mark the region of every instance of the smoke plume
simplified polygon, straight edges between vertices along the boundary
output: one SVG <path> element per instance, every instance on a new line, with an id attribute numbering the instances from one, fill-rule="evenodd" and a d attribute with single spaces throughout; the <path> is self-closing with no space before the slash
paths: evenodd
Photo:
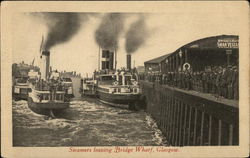
<path id="1" fill-rule="evenodd" d="M 126 34 L 126 45 L 125 43 L 126 52 L 130 54 L 131 53 L 135 52 L 140 46 L 144 44 L 145 40 L 146 37 L 148 36 L 145 24 L 145 20 L 144 16 L 140 16 L 138 20 L 131 24 L 130 28 L 129 29 Z"/>
<path id="2" fill-rule="evenodd" d="M 95 33 L 95 38 L 98 45 L 103 49 L 117 49 L 118 47 L 118 39 L 123 29 L 124 22 L 123 18 L 124 18 L 122 14 L 116 13 L 111 13 L 104 15 L 104 16 L 98 28 Z"/>
<path id="3" fill-rule="evenodd" d="M 48 28 L 47 36 L 43 45 L 43 49 L 46 50 L 50 50 L 50 48 L 58 44 L 60 44 L 69 41 L 79 30 L 81 25 L 81 21 L 82 19 L 79 15 L 78 13 L 43 13 L 43 16 L 42 16 L 45 21 Z"/>

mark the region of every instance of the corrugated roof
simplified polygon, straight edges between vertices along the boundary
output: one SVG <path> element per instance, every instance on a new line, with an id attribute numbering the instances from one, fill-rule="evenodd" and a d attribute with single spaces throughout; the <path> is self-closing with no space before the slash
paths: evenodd
<path id="1" fill-rule="evenodd" d="M 236 35 L 219 35 L 217 36 L 212 36 L 196 40 L 182 46 L 175 51 L 171 53 L 155 58 L 145 62 L 143 63 L 159 63 L 165 59 L 167 57 L 180 51 L 181 49 L 186 48 L 195 48 L 206 47 L 210 47 L 216 44 L 217 41 L 216 40 L 220 38 L 234 38 L 238 39 L 240 37 Z"/>
<path id="2" fill-rule="evenodd" d="M 170 55 L 171 54 L 168 54 L 161 56 L 150 60 L 143 63 L 159 63 L 164 60 L 166 60 L 164 59 Z"/>
<path id="3" fill-rule="evenodd" d="M 191 48 L 201 48 L 199 49 L 206 48 L 215 48 L 215 45 L 217 45 L 217 41 L 218 39 L 229 38 L 233 38 L 237 39 L 240 37 L 236 35 L 220 35 L 216 36 L 212 36 L 196 40 L 186 44 L 182 46 L 175 51 L 170 54 L 173 54 L 180 51 L 180 49 Z"/>

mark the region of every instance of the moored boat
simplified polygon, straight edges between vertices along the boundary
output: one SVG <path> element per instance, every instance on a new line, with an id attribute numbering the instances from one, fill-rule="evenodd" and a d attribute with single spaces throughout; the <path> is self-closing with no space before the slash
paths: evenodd
<path id="1" fill-rule="evenodd" d="M 123 68 L 121 70 L 117 70 L 113 63 L 114 61 L 114 52 L 113 52 L 109 50 L 102 50 L 101 69 L 100 71 L 96 72 L 94 72 L 94 77 L 97 81 L 96 88 L 97 97 L 101 100 L 100 101 L 108 104 L 112 106 L 114 106 L 122 108 L 134 109 L 137 105 L 137 103 L 140 99 L 140 88 L 138 82 L 138 77 L 136 73 L 131 69 L 131 56 L 128 56 L 127 59 L 130 62 L 127 62 L 127 69 Z M 116 66 L 116 62 L 115 60 L 115 64 Z"/>
<path id="2" fill-rule="evenodd" d="M 100 74 L 98 77 L 97 90 L 97 94 L 100 100 L 101 101 L 110 105 L 122 108 L 126 108 L 133 109 L 136 103 L 139 101 L 140 97 L 140 91 L 138 83 L 135 77 L 134 79 L 132 75 L 130 72 L 126 72 L 122 71 L 119 73 L 117 70 L 116 74 Z"/>
<path id="3" fill-rule="evenodd" d="M 96 96 L 96 80 L 92 78 L 86 78 L 88 77 L 81 79 L 80 92 L 82 96 Z"/>
<path id="4" fill-rule="evenodd" d="M 66 94 L 68 98 L 73 98 L 74 97 L 73 88 L 73 83 L 71 78 L 63 77 L 62 80 L 62 85 L 65 86 L 66 90 Z"/>
<path id="5" fill-rule="evenodd" d="M 27 100 L 28 96 L 28 91 L 29 93 L 30 89 L 28 81 L 28 77 L 18 77 L 20 78 L 15 78 L 15 79 L 12 92 L 13 98 L 16 100 Z"/>

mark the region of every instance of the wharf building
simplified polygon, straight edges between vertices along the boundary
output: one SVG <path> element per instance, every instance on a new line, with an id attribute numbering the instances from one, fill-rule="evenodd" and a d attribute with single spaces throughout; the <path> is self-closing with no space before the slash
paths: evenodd
<path id="1" fill-rule="evenodd" d="M 181 71 L 186 68 L 182 67 L 186 63 L 190 64 L 191 69 L 195 72 L 198 71 L 205 71 L 206 69 L 210 69 L 215 66 L 220 66 L 224 67 L 231 66 L 238 66 L 239 53 L 239 49 L 238 44 L 239 37 L 235 35 L 221 35 L 219 36 L 214 36 L 201 39 L 192 42 L 180 47 L 175 51 L 148 61 L 144 62 L 145 68 L 145 72 L 150 73 L 156 73 L 160 72 L 163 73 Z"/>

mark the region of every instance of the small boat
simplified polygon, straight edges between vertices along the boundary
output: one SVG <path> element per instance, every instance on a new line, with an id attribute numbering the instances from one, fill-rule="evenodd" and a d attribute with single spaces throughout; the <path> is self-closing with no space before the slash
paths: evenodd
<path id="1" fill-rule="evenodd" d="M 62 85 L 65 86 L 66 90 L 66 94 L 68 98 L 73 98 L 74 97 L 73 88 L 73 83 L 71 79 L 71 78 L 64 77 L 63 79 L 62 77 Z"/>
<path id="2" fill-rule="evenodd" d="M 96 96 L 96 80 L 95 80 L 92 78 L 83 78 L 85 79 L 81 79 L 81 83 L 80 92 L 82 96 Z"/>
<path id="3" fill-rule="evenodd" d="M 30 85 L 29 87 L 28 77 L 18 77 L 20 78 L 15 78 L 12 92 L 13 96 L 14 99 L 17 100 L 27 100 L 28 96 L 28 92 L 30 91 Z"/>

